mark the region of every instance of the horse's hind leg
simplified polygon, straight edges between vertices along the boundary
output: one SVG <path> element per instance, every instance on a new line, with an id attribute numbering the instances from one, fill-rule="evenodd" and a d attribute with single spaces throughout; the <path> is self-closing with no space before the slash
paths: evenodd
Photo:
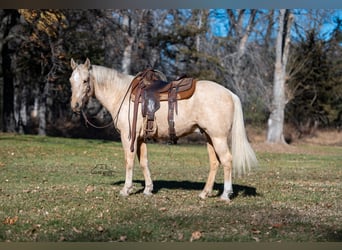
<path id="1" fill-rule="evenodd" d="M 229 196 L 233 193 L 232 182 L 232 156 L 230 152 L 226 138 L 213 138 L 212 140 L 215 151 L 219 159 L 219 160 L 223 167 L 224 171 L 224 187 L 223 192 L 221 196 L 221 199 L 225 200 L 229 200 Z"/>
<path id="2" fill-rule="evenodd" d="M 137 152 L 138 158 L 141 166 L 145 181 L 145 188 L 143 193 L 146 195 L 152 195 L 153 187 L 153 183 L 151 178 L 150 171 L 148 166 L 147 151 L 147 146 L 145 142 L 141 141 L 138 142 Z"/>
<path id="3" fill-rule="evenodd" d="M 216 153 L 212 144 L 211 140 L 208 135 L 207 138 L 207 149 L 209 157 L 210 168 L 208 178 L 205 186 L 203 190 L 200 194 L 199 197 L 203 199 L 204 199 L 209 195 L 212 193 L 213 188 L 216 175 L 219 166 L 219 162 L 217 158 Z"/>

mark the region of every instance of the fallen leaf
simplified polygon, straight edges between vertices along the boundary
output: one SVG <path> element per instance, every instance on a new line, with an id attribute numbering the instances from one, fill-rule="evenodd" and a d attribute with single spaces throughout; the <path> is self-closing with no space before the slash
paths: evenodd
<path id="1" fill-rule="evenodd" d="M 32 225 L 32 228 L 27 231 L 27 234 L 32 235 L 30 236 L 35 235 L 36 235 L 40 228 L 41 228 L 41 224 L 36 224 Z"/>
<path id="2" fill-rule="evenodd" d="M 13 225 L 14 224 L 18 221 L 19 217 L 17 216 L 13 216 L 15 217 L 6 217 L 4 221 L 3 220 L 3 224 L 9 225 Z"/>
<path id="3" fill-rule="evenodd" d="M 325 205 L 326 208 L 330 208 L 334 205 L 332 204 L 328 204 L 330 203 L 326 204 Z"/>
<path id="4" fill-rule="evenodd" d="M 279 228 L 283 226 L 283 224 L 281 223 L 276 223 L 272 225 L 272 228 Z"/>
<path id="5" fill-rule="evenodd" d="M 102 233 L 104 230 L 105 229 L 101 226 L 98 226 L 97 231 Z"/>
<path id="6" fill-rule="evenodd" d="M 252 240 L 253 238 L 256 242 L 260 242 L 260 239 L 257 237 L 252 237 Z"/>
<path id="7" fill-rule="evenodd" d="M 127 240 L 127 236 L 125 235 L 121 235 L 119 239 L 120 242 L 123 242 Z"/>
<path id="8" fill-rule="evenodd" d="M 192 234 L 191 239 L 190 237 L 190 242 L 195 241 L 193 240 L 198 240 L 202 237 L 202 233 L 199 231 L 194 231 Z"/>
<path id="9" fill-rule="evenodd" d="M 253 228 L 252 231 L 253 234 L 260 234 L 261 232 L 261 231 Z"/>
<path id="10" fill-rule="evenodd" d="M 86 193 L 90 193 L 94 191 L 95 189 L 95 187 L 91 185 L 87 185 L 85 192 Z"/>
<path id="11" fill-rule="evenodd" d="M 83 232 L 82 231 L 77 229 L 78 228 L 74 227 L 72 229 L 74 232 L 79 234 Z"/>
<path id="12" fill-rule="evenodd" d="M 65 241 L 66 241 L 66 238 L 63 236 L 61 236 L 58 241 L 60 242 Z"/>

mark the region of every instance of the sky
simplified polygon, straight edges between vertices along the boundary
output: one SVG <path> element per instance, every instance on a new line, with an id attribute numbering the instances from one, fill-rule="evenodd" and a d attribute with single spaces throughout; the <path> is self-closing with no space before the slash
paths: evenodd
<path id="1" fill-rule="evenodd" d="M 212 9 L 210 13 L 210 25 L 214 36 L 225 37 L 227 34 L 229 26 L 226 10 L 224 9 Z M 320 30 L 321 37 L 324 39 L 329 39 L 332 31 L 336 26 L 334 22 L 334 18 L 338 17 L 342 19 L 342 9 L 339 9 L 335 10 L 334 15 L 328 16 L 326 21 L 322 26 Z M 298 21 L 300 19 L 301 15 L 295 15 L 295 17 Z M 302 10 L 298 10 L 299 13 L 305 13 L 305 9 L 300 9 Z M 305 16 L 304 14 L 303 17 Z"/>

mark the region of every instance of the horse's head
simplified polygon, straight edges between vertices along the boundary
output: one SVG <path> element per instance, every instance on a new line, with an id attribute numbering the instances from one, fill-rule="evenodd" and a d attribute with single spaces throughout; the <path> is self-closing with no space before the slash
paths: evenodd
<path id="1" fill-rule="evenodd" d="M 84 64 L 78 64 L 71 58 L 71 66 L 73 70 L 72 74 L 69 80 L 70 80 L 72 92 L 71 103 L 71 107 L 73 111 L 79 113 L 86 104 L 91 96 L 93 95 L 93 84 L 91 80 L 91 73 L 90 75 L 91 68 L 91 64 L 89 59 L 87 58 Z"/>

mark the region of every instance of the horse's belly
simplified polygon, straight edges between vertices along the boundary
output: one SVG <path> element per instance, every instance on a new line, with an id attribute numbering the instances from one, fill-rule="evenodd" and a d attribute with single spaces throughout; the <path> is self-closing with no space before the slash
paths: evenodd
<path id="1" fill-rule="evenodd" d="M 186 103 L 187 99 L 183 101 L 178 101 L 177 113 L 175 109 L 173 116 L 174 118 L 174 126 L 177 138 L 182 136 L 193 132 L 197 127 L 197 122 L 190 109 L 190 103 Z M 169 122 L 168 117 L 169 117 L 168 113 L 169 111 L 167 102 L 162 102 L 159 110 L 155 114 L 156 137 L 161 138 L 169 138 Z"/>

